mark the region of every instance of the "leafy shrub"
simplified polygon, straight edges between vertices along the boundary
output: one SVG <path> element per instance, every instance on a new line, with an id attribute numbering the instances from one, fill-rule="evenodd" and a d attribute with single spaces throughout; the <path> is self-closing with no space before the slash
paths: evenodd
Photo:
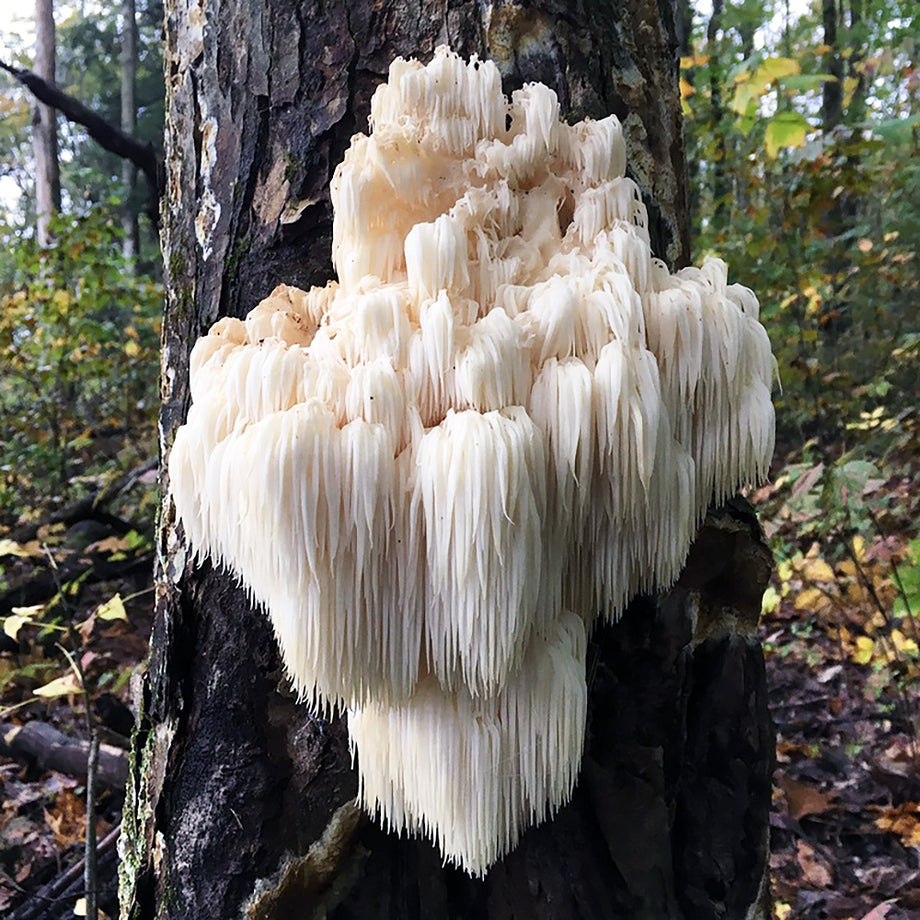
<path id="1" fill-rule="evenodd" d="M 61 503 L 86 486 L 85 479 L 148 457 L 154 449 L 154 423 L 157 407 L 158 333 L 162 304 L 162 287 L 152 279 L 134 275 L 121 256 L 117 223 L 96 212 L 79 220 L 58 219 L 55 229 L 57 244 L 49 250 L 39 250 L 33 241 L 5 232 L 8 256 L 0 268 L 0 412 L 4 420 L 4 436 L 0 441 L 0 516 L 10 518 L 36 505 Z"/>

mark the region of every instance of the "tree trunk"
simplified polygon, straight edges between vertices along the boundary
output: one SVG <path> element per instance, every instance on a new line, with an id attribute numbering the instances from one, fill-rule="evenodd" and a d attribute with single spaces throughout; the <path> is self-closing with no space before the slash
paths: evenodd
<path id="1" fill-rule="evenodd" d="M 33 116 L 33 148 L 35 160 L 35 199 L 37 240 L 43 249 L 52 243 L 49 227 L 52 216 L 60 209 L 61 199 L 57 131 L 57 118 L 55 110 L 41 103 L 36 103 Z M 55 26 L 53 14 L 53 0 L 35 0 L 35 43 L 34 72 L 45 80 L 53 83 L 55 79 Z"/>
<path id="2" fill-rule="evenodd" d="M 122 0 L 121 47 L 120 61 L 121 65 L 121 107 L 120 128 L 128 135 L 133 136 L 136 131 L 136 113 L 137 31 L 135 8 L 135 0 Z M 138 214 L 135 200 L 138 170 L 136 164 L 125 158 L 122 162 L 123 202 L 122 224 L 123 228 L 123 255 L 130 266 L 138 255 L 139 237 Z"/>
<path id="3" fill-rule="evenodd" d="M 286 692 L 270 625 L 232 578 L 206 564 L 194 566 L 178 538 L 168 499 L 161 518 L 157 614 L 122 837 L 121 898 L 124 918 L 456 918 L 763 918 L 773 737 L 766 705 L 763 660 L 754 630 L 771 561 L 750 510 L 736 503 L 709 515 L 678 586 L 663 596 L 636 600 L 618 625 L 596 630 L 589 652 L 589 728 L 582 773 L 573 799 L 551 822 L 527 832 L 516 849 L 479 882 L 443 865 L 430 843 L 387 835 L 354 807 L 356 785 L 342 720 L 320 720 Z M 188 410 L 188 349 L 219 315 L 242 315 L 280 281 L 308 288 L 331 277 L 329 180 L 353 133 L 366 127 L 370 96 L 396 55 L 429 58 L 439 43 L 497 60 L 508 91 L 532 79 L 553 85 L 571 118 L 616 113 L 625 125 L 633 173 L 648 202 L 655 250 L 673 264 L 687 262 L 688 243 L 673 9 L 666 4 L 545 2 L 532 5 L 449 3 L 205 0 L 202 6 L 167 0 L 168 209 L 162 226 L 168 302 L 164 333 L 163 451 Z"/>

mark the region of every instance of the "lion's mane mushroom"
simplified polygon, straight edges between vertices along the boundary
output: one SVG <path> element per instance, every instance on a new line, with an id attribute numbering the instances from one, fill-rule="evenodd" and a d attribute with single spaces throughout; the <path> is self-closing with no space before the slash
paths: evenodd
<path id="1" fill-rule="evenodd" d="M 616 117 L 566 126 L 552 90 L 533 83 L 504 99 L 497 68 L 485 60 L 466 63 L 443 47 L 428 65 L 398 59 L 372 99 L 370 136 L 356 135 L 333 180 L 335 283 L 307 292 L 280 286 L 243 321 L 223 318 L 194 347 L 191 360 L 192 407 L 168 461 L 172 493 L 191 546 L 235 573 L 270 614 L 292 682 L 313 706 L 347 707 L 363 805 L 396 832 L 423 833 L 435 841 L 446 859 L 478 875 L 514 846 L 524 828 L 551 815 L 571 795 L 584 738 L 586 634 L 598 616 L 614 620 L 635 593 L 666 588 L 677 577 L 707 506 L 766 475 L 773 447 L 772 356 L 752 292 L 727 283 L 725 265 L 715 260 L 672 274 L 651 252 L 641 195 L 625 173 L 625 146 Z"/>

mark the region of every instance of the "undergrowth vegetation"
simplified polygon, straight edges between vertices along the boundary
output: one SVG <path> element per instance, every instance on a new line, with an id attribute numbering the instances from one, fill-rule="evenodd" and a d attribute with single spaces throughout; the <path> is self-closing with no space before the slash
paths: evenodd
<path id="1" fill-rule="evenodd" d="M 158 350 L 162 287 L 152 279 L 134 274 L 121 255 L 119 233 L 113 221 L 98 211 L 76 221 L 58 217 L 54 229 L 57 242 L 53 248 L 40 250 L 31 239 L 19 239 L 9 247 L 9 258 L 0 268 L 0 411 L 4 419 L 5 436 L 0 443 L 0 519 L 9 523 L 36 510 L 49 511 L 103 483 L 107 477 L 127 470 L 149 458 L 156 447 L 152 432 L 158 406 Z"/>

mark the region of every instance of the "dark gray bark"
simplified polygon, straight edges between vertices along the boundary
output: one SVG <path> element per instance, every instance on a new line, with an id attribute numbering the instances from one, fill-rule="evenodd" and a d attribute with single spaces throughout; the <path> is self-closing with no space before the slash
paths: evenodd
<path id="1" fill-rule="evenodd" d="M 266 617 L 248 604 L 243 590 L 222 572 L 189 563 L 166 502 L 162 516 L 156 623 L 123 835 L 122 900 L 125 918 L 447 918 L 647 918 L 767 917 L 755 909 L 764 879 L 772 749 L 761 652 L 753 632 L 770 561 L 750 511 L 732 506 L 709 517 L 680 584 L 665 596 L 636 601 L 618 625 L 597 631 L 589 654 L 591 696 L 587 750 L 576 794 L 554 821 L 528 832 L 519 847 L 479 882 L 444 867 L 431 844 L 387 836 L 353 807 L 356 785 L 342 722 L 316 719 L 285 692 L 280 662 Z M 162 232 L 169 299 L 164 332 L 163 450 L 187 411 L 190 344 L 221 314 L 242 315 L 280 281 L 307 287 L 331 276 L 329 180 L 354 131 L 365 129 L 370 95 L 396 55 L 429 57 L 439 43 L 497 59 L 508 91 L 534 78 L 554 86 L 572 118 L 616 112 L 625 124 L 634 174 L 647 196 L 657 252 L 676 264 L 687 261 L 688 247 L 673 8 L 635 0 L 627 4 L 549 2 L 529 4 L 342 2 L 208 0 L 200 7 L 167 0 L 167 202 Z"/>

